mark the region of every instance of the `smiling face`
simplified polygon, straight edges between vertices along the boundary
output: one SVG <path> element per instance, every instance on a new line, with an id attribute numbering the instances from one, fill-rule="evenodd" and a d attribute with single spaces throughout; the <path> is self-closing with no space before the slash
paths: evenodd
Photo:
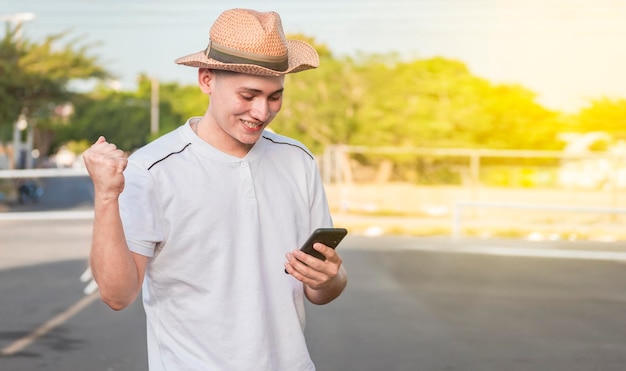
<path id="1" fill-rule="evenodd" d="M 208 110 L 198 125 L 198 135 L 210 144 L 223 152 L 239 157 L 244 157 L 260 137 L 263 131 L 281 109 L 283 93 L 284 76 L 259 76 L 223 71 L 200 69 L 198 74 L 199 82 L 202 91 L 210 96 L 210 102 Z"/>

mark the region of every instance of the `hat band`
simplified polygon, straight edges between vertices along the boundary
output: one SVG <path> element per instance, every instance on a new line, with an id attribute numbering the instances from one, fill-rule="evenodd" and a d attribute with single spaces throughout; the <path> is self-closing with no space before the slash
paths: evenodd
<path id="1" fill-rule="evenodd" d="M 205 51 L 205 55 L 209 58 L 228 64 L 251 64 L 267 68 L 276 71 L 282 72 L 288 70 L 288 62 L 287 55 L 281 56 L 269 56 L 246 52 L 226 47 L 210 41 Z"/>

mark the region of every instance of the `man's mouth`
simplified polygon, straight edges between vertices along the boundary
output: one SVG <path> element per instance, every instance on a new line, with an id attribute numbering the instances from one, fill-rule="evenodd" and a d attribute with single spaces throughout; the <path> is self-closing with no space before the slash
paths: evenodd
<path id="1" fill-rule="evenodd" d="M 243 120 L 241 120 L 242 124 L 248 128 L 253 129 L 257 128 L 263 125 L 263 123 L 254 123 L 249 121 Z"/>

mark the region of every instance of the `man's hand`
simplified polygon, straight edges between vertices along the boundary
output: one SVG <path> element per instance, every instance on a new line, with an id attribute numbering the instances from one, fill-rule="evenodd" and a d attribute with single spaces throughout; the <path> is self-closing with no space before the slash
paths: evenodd
<path id="1" fill-rule="evenodd" d="M 127 165 L 128 160 L 126 154 L 121 150 L 117 148 L 115 144 L 108 143 L 104 137 L 100 136 L 96 142 L 83 154 L 83 159 L 94 186 L 96 197 L 103 200 L 117 199 L 123 190 L 125 181 L 124 180 L 123 172 Z"/>
<path id="2" fill-rule="evenodd" d="M 335 250 L 321 243 L 316 243 L 312 246 L 318 251 L 327 259 L 322 260 L 298 250 L 287 253 L 287 262 L 285 266 L 286 271 L 300 281 L 305 285 L 305 294 L 310 301 L 316 304 L 324 304 L 329 302 L 336 298 L 343 290 L 347 282 L 345 271 L 342 266 L 342 260 Z"/>

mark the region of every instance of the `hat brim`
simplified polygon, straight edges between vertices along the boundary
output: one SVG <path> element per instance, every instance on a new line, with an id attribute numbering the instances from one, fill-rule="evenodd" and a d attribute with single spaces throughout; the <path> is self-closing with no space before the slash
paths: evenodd
<path id="1" fill-rule="evenodd" d="M 224 63 L 207 57 L 204 51 L 202 51 L 181 57 L 174 61 L 178 64 L 199 68 L 204 68 L 224 70 L 255 75 L 268 76 L 279 76 L 315 68 L 319 67 L 319 56 L 313 47 L 306 43 L 298 40 L 287 40 L 288 60 L 288 68 L 284 71 L 277 71 L 253 64 L 246 64 Z"/>

